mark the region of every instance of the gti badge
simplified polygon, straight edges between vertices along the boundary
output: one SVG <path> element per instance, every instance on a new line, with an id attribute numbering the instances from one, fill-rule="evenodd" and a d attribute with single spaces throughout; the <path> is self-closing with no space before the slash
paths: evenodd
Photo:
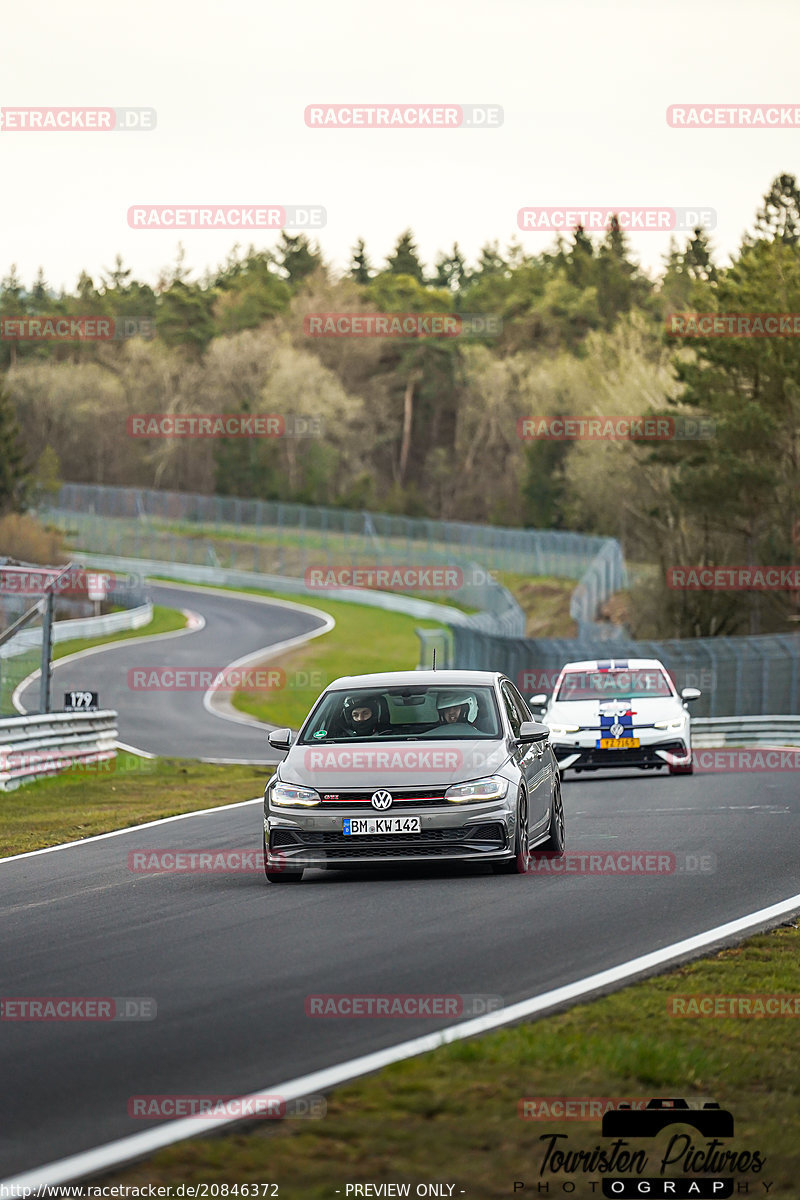
<path id="1" fill-rule="evenodd" d="M 371 803 L 374 808 L 380 810 L 384 810 L 390 808 L 392 804 L 392 797 L 390 793 L 384 790 L 374 792 L 371 798 Z"/>

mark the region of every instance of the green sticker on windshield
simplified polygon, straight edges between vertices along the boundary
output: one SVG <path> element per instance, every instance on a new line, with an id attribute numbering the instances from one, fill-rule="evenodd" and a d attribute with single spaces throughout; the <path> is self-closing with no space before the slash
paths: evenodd
<path id="1" fill-rule="evenodd" d="M 312 735 L 316 738 L 323 738 L 327 736 L 327 730 L 322 729 L 317 731 Z"/>

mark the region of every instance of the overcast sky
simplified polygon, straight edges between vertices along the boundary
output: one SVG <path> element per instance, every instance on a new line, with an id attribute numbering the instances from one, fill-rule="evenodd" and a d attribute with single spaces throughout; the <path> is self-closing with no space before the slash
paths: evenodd
<path id="1" fill-rule="evenodd" d="M 357 237 L 364 237 L 373 262 L 380 266 L 403 228 L 412 227 L 426 263 L 457 240 L 470 261 L 486 240 L 519 238 L 526 249 L 541 250 L 553 235 L 518 231 L 517 212 L 524 206 L 696 206 L 717 210 L 712 242 L 722 262 L 736 246 L 773 176 L 800 172 L 800 129 L 672 129 L 665 110 L 676 103 L 800 103 L 800 7 L 795 0 L 672 3 L 515 0 L 333 0 L 277 4 L 266 0 L 139 0 L 134 5 L 95 0 L 39 0 L 5 8 L 2 27 L 0 106 L 145 106 L 157 109 L 157 130 L 143 133 L 1 133 L 2 275 L 14 261 L 28 286 L 41 264 L 51 286 L 72 289 L 82 267 L 96 278 L 120 252 L 139 278 L 154 283 L 182 240 L 195 274 L 222 261 L 237 240 L 268 247 L 278 239 L 273 231 L 242 238 L 235 231 L 129 229 L 127 209 L 134 204 L 319 204 L 328 220 L 318 239 L 327 261 L 342 270 Z M 491 129 L 312 129 L 303 123 L 306 105 L 350 102 L 496 104 L 504 109 L 503 127 Z M 664 232 L 644 232 L 631 237 L 635 255 L 651 272 L 658 269 L 669 238 Z"/>

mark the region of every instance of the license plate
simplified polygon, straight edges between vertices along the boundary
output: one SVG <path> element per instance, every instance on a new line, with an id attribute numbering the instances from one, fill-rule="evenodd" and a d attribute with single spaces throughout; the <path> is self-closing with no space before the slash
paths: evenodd
<path id="1" fill-rule="evenodd" d="M 421 820 L 419 816 L 394 816 L 390 817 L 343 818 L 343 835 L 370 835 L 421 833 Z"/>
<path id="2" fill-rule="evenodd" d="M 602 738 L 597 741 L 597 749 L 630 749 L 639 748 L 641 741 L 637 738 Z"/>

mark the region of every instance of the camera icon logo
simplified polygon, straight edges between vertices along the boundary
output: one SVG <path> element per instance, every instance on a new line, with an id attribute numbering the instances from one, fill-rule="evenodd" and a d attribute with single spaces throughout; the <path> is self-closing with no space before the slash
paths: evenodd
<path id="1" fill-rule="evenodd" d="M 701 1108 L 691 1108 L 683 1098 L 654 1098 L 649 1101 L 644 1109 L 634 1110 L 624 1104 L 615 1110 L 608 1110 L 602 1117 L 602 1136 L 652 1137 L 668 1126 L 675 1124 L 691 1125 L 703 1136 L 710 1138 L 723 1137 L 732 1137 L 734 1133 L 734 1121 L 732 1113 L 715 1103 L 707 1103 Z"/>

